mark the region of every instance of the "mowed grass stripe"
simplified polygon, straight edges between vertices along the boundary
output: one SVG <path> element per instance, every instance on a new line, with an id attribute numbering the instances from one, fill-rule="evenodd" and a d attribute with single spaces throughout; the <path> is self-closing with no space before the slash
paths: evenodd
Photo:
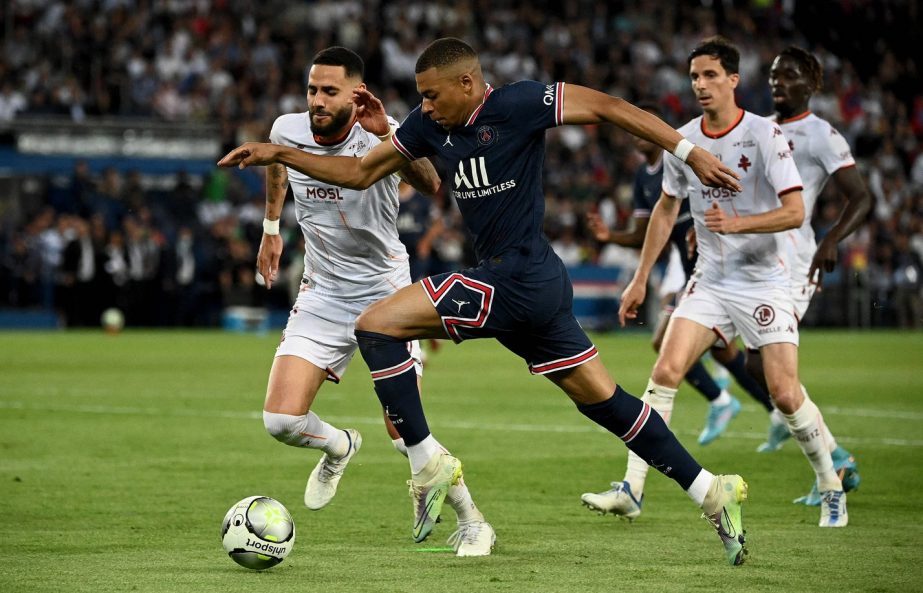
<path id="1" fill-rule="evenodd" d="M 626 451 L 619 441 L 586 421 L 548 380 L 530 376 L 523 363 L 490 340 L 447 346 L 429 361 L 423 396 L 433 431 L 465 464 L 465 481 L 497 533 L 498 545 L 492 558 L 458 559 L 449 550 L 417 553 L 420 548 L 442 548 L 456 525 L 450 510 L 423 546 L 412 545 L 407 461 L 393 450 L 381 427 L 380 412 L 365 365 L 357 356 L 341 385 L 325 385 L 313 408 L 325 419 L 364 430 L 364 448 L 349 467 L 330 506 L 316 513 L 301 506 L 305 481 L 320 453 L 281 445 L 264 432 L 259 414 L 277 336 L 245 336 L 211 332 L 127 332 L 113 338 L 97 332 L 5 333 L 0 336 L 0 493 L 11 512 L 0 526 L 0 537 L 15 556 L 0 569 L 0 591 L 95 593 L 113 591 L 224 593 L 231 591 L 327 589 L 348 592 L 463 591 L 467 593 L 546 591 L 566 593 L 709 591 L 914 591 L 923 580 L 918 550 L 923 549 L 923 465 L 918 447 L 883 444 L 920 440 L 922 341 L 919 333 L 805 332 L 802 337 L 800 375 L 842 443 L 858 456 L 863 480 L 859 491 L 849 495 L 850 526 L 840 531 L 818 529 L 818 509 L 790 504 L 811 487 L 812 473 L 794 442 L 770 456 L 752 452 L 766 424 L 766 414 L 749 403 L 725 436 L 707 447 L 695 446 L 694 438 L 705 416 L 706 402 L 682 386 L 672 424 L 698 461 L 714 472 L 740 472 L 750 484 L 750 499 L 743 512 L 752 555 L 742 568 L 727 567 L 717 538 L 675 483 L 652 471 L 645 493 L 644 514 L 632 524 L 587 512 L 578 502 L 581 492 L 602 490 L 624 473 Z M 299 532 L 293 553 L 283 564 L 265 573 L 250 572 L 234 564 L 222 551 L 217 528 L 229 505 L 253 493 L 274 496 L 291 510 Z M 630 391 L 639 392 L 655 359 L 647 335 L 618 333 L 593 336 L 605 363 Z"/>
<path id="2" fill-rule="evenodd" d="M 187 410 L 179 409 L 57 404 L 36 404 L 18 401 L 0 401 L 0 409 L 5 409 L 42 412 L 62 412 L 113 415 L 134 415 L 158 417 L 168 416 L 202 418 L 225 418 L 251 421 L 261 419 L 262 412 L 244 412 L 224 410 Z M 606 432 L 596 425 L 573 425 L 561 424 L 551 425 L 521 424 L 442 420 L 430 423 L 434 429 L 506 431 L 542 433 L 587 433 Z M 884 418 L 917 422 L 923 415 L 884 410 L 847 409 L 836 407 L 825 407 L 823 411 L 827 416 L 842 415 L 851 417 Z M 910 439 L 839 436 L 838 442 L 868 446 L 923 447 L 923 440 Z M 383 425 L 383 418 L 351 416 L 325 415 L 327 421 L 336 425 Z M 747 432 L 728 430 L 722 438 L 739 438 L 751 440 L 765 440 L 765 433 Z M 696 436 L 698 431 L 677 431 L 680 436 L 689 437 Z M 755 406 L 743 406 L 744 410 L 755 412 L 762 409 Z"/>

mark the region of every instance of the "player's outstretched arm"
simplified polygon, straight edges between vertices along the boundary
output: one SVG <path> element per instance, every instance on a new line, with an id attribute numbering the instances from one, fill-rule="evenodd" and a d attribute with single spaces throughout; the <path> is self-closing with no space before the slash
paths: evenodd
<path id="1" fill-rule="evenodd" d="M 709 152 L 696 146 L 689 150 L 690 143 L 679 133 L 655 115 L 636 107 L 629 102 L 589 88 L 577 85 L 566 85 L 564 93 L 564 124 L 583 124 L 612 123 L 639 137 L 659 145 L 688 164 L 703 184 L 712 187 L 721 187 L 737 192 L 742 189 L 738 182 L 739 176 Z"/>
<path id="2" fill-rule="evenodd" d="M 836 189 L 845 194 L 847 198 L 847 204 L 836 224 L 831 229 L 820 243 L 814 256 L 808 275 L 809 279 L 814 279 L 818 272 L 817 283 L 821 283 L 824 272 L 833 272 L 838 259 L 838 243 L 857 229 L 865 219 L 873 204 L 873 199 L 855 166 L 838 169 L 832 176 Z"/>
<path id="3" fill-rule="evenodd" d="M 772 233 L 797 228 L 801 225 L 804 219 L 804 204 L 801 191 L 796 189 L 779 197 L 783 205 L 778 208 L 758 214 L 746 216 L 733 216 L 724 211 L 716 200 L 705 212 L 705 225 L 710 231 L 721 234 L 756 233 Z"/>
<path id="4" fill-rule="evenodd" d="M 222 167 L 236 166 L 242 169 L 251 166 L 264 166 L 277 163 L 299 171 L 319 181 L 353 189 L 365 189 L 388 174 L 394 173 L 405 165 L 407 161 L 393 146 L 391 142 L 385 142 L 376 146 L 362 158 L 314 155 L 291 147 L 272 144 L 248 142 L 232 150 L 217 163 Z"/>
<path id="5" fill-rule="evenodd" d="M 680 200 L 666 194 L 662 192 L 660 198 L 651 213 L 641 252 L 639 265 L 631 281 L 623 293 L 620 301 L 619 314 L 620 325 L 624 327 L 627 319 L 635 319 L 637 315 L 637 310 L 644 302 L 649 274 L 668 241 L 680 209 Z"/>
<path id="6" fill-rule="evenodd" d="M 428 158 L 420 158 L 405 165 L 405 166 L 397 172 L 402 179 L 423 194 L 432 196 L 438 193 L 441 184 L 441 180 L 433 165 Z"/>

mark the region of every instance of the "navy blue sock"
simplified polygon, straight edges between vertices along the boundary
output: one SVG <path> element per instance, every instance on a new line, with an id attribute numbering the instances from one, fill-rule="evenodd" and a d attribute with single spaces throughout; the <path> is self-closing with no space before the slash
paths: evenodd
<path id="1" fill-rule="evenodd" d="M 715 400 L 720 396 L 721 390 L 709 373 L 701 361 L 696 361 L 686 374 L 685 377 L 686 381 L 695 388 L 710 402 Z"/>
<path id="2" fill-rule="evenodd" d="M 752 398 L 764 406 L 767 411 L 773 411 L 773 406 L 769 394 L 760 385 L 746 369 L 746 357 L 742 351 L 738 351 L 737 356 L 731 361 L 724 365 L 742 388 L 750 394 Z"/>
<path id="3" fill-rule="evenodd" d="M 386 413 L 407 446 L 413 446 L 425 439 L 430 433 L 421 402 L 413 360 L 410 355 L 407 342 L 379 333 L 355 330 L 359 349 L 371 372 L 375 390 Z"/>
<path id="4" fill-rule="evenodd" d="M 600 403 L 576 406 L 580 412 L 624 441 L 627 447 L 647 462 L 651 466 L 677 482 L 684 490 L 688 489 L 700 472 L 702 468 L 680 443 L 657 412 L 647 404 L 616 386 L 614 396 Z"/>

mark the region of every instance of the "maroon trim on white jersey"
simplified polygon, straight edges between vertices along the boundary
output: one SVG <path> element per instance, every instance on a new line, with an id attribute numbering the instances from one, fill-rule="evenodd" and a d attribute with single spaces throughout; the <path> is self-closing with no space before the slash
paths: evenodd
<path id="1" fill-rule="evenodd" d="M 701 132 L 706 136 L 712 139 L 717 139 L 726 135 L 739 125 L 743 119 L 746 112 L 743 108 L 738 108 L 739 112 L 734 121 L 725 129 L 715 132 L 711 132 L 706 129 L 705 117 L 702 117 L 700 124 Z"/>
<path id="2" fill-rule="evenodd" d="M 777 123 L 781 124 L 785 124 L 797 121 L 806 118 L 813 113 L 809 110 L 798 115 L 779 121 L 777 115 L 773 118 Z"/>
<path id="3" fill-rule="evenodd" d="M 326 380 L 330 381 L 335 384 L 339 383 L 341 379 L 329 366 L 324 370 L 327 374 Z"/>
<path id="4" fill-rule="evenodd" d="M 541 375 L 571 368 L 578 366 L 598 356 L 598 350 L 592 345 L 590 348 L 577 355 L 544 363 L 536 364 L 530 364 L 529 369 L 532 374 Z"/>
<path id="5" fill-rule="evenodd" d="M 799 191 L 803 190 L 803 186 L 799 185 L 798 186 L 794 186 L 789 188 L 787 188 L 779 192 L 778 191 L 778 196 L 781 197 L 787 194 L 795 191 Z"/>
<path id="6" fill-rule="evenodd" d="M 644 427 L 650 416 L 651 412 L 650 404 L 644 403 L 641 411 L 629 431 L 623 435 L 619 437 L 626 444 L 632 441 L 640 432 Z"/>
<path id="7" fill-rule="evenodd" d="M 458 334 L 457 327 L 478 328 L 484 325 L 490 313 L 494 291 L 494 287 L 479 281 L 466 277 L 459 273 L 452 273 L 438 287 L 434 286 L 431 277 L 424 278 L 421 283 L 426 293 L 435 308 L 455 283 L 460 283 L 472 290 L 479 292 L 483 295 L 483 306 L 479 308 L 477 318 L 468 318 L 448 316 L 442 316 L 443 326 L 451 339 L 457 343 L 465 339 Z"/>

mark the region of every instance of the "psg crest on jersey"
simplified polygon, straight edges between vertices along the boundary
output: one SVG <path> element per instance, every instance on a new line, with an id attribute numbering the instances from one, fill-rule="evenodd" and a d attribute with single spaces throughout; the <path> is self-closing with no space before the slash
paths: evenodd
<path id="1" fill-rule="evenodd" d="M 477 138 L 479 145 L 484 146 L 492 144 L 496 139 L 498 135 L 496 129 L 488 125 L 481 125 L 477 131 Z"/>

